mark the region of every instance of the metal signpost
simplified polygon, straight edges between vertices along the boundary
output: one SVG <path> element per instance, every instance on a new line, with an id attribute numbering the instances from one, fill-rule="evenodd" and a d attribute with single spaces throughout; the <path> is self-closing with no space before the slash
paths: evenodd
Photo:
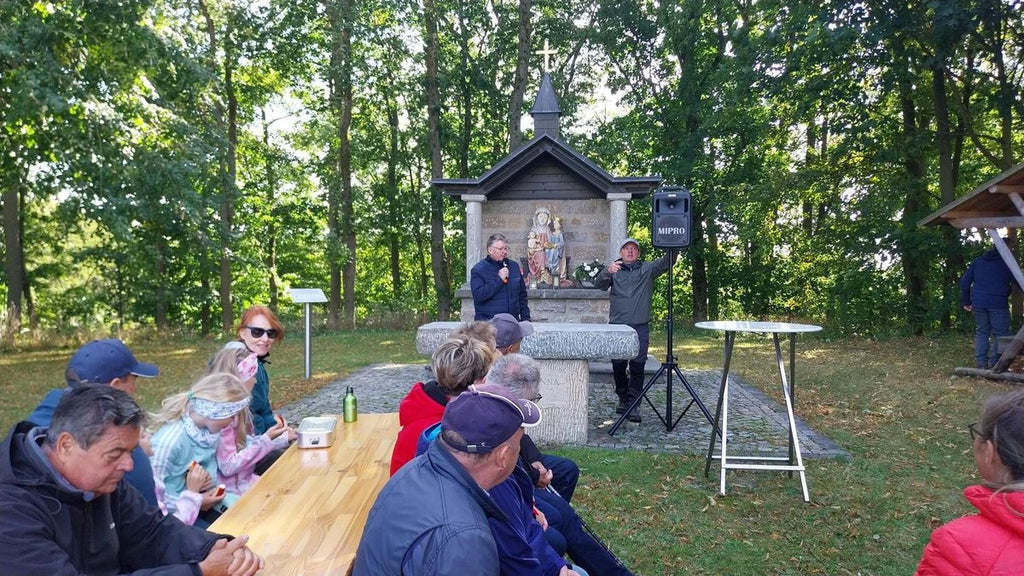
<path id="1" fill-rule="evenodd" d="M 305 305 L 305 317 L 304 368 L 305 380 L 311 379 L 312 366 L 311 359 L 311 345 L 312 303 L 318 303 L 329 302 L 322 289 L 308 288 L 296 288 L 289 290 L 290 297 L 296 303 L 301 303 Z"/>

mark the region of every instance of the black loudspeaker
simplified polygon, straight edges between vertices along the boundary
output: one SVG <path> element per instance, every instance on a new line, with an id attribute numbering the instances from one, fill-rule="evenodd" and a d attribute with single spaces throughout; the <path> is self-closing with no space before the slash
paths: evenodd
<path id="1" fill-rule="evenodd" d="M 690 246 L 691 202 L 691 193 L 682 186 L 662 187 L 652 195 L 652 245 L 657 248 L 681 248 Z"/>

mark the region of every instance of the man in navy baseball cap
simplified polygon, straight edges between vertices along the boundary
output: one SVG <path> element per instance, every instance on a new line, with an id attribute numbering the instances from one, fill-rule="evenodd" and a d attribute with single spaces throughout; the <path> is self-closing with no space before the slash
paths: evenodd
<path id="1" fill-rule="evenodd" d="M 118 339 L 93 340 L 84 345 L 71 357 L 65 372 L 67 387 L 50 390 L 27 419 L 37 426 L 49 427 L 56 407 L 65 392 L 82 384 L 105 384 L 136 397 L 136 381 L 138 377 L 154 378 L 160 373 L 155 365 L 138 361 L 128 347 Z M 132 451 L 133 469 L 125 474 L 124 479 L 141 493 L 150 504 L 157 505 L 152 465 L 141 444 Z"/>
<path id="2" fill-rule="evenodd" d="M 160 372 L 155 365 L 138 361 L 128 347 L 119 339 L 103 339 L 90 342 L 83 346 L 73 355 L 68 364 L 65 376 L 69 387 L 84 383 L 95 384 L 107 384 L 125 391 L 134 396 L 136 392 L 135 381 L 137 377 L 156 377 Z"/>
<path id="3" fill-rule="evenodd" d="M 493 516 L 504 519 L 505 515 L 487 492 L 507 479 L 516 465 L 523 427 L 536 425 L 542 416 L 534 402 L 514 398 L 506 389 L 495 385 L 472 385 L 447 403 L 442 419 L 440 437 L 430 443 L 425 453 L 402 466 L 382 489 L 369 513 L 353 566 L 353 576 L 374 576 L 382 574 L 454 574 L 464 572 L 467 565 L 472 565 L 476 573 L 499 574 L 498 550 L 487 518 Z"/>

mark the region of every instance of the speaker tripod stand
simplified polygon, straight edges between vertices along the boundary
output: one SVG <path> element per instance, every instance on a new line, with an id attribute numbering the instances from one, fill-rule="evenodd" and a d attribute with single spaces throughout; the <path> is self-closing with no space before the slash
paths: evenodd
<path id="1" fill-rule="evenodd" d="M 715 425 L 714 419 L 691 385 L 687 380 L 678 367 L 673 348 L 673 269 L 678 253 L 677 248 L 669 248 L 668 253 L 671 263 L 669 273 L 667 298 L 668 302 L 667 337 L 667 347 L 666 358 L 659 369 L 646 383 L 637 397 L 633 399 L 625 411 L 617 420 L 609 430 L 609 434 L 613 436 L 631 411 L 637 408 L 642 400 L 646 400 L 665 427 L 667 432 L 672 431 L 681 419 L 695 403 L 711 426 L 716 434 L 720 434 Z M 691 398 L 687 406 L 673 422 L 673 374 L 681 381 Z M 664 417 L 647 395 L 650 390 L 658 381 L 663 373 L 666 378 L 666 403 Z"/>

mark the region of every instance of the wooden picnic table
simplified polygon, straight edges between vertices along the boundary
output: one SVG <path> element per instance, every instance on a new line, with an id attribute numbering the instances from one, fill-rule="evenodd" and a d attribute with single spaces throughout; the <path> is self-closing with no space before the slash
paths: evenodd
<path id="1" fill-rule="evenodd" d="M 355 423 L 344 423 L 339 416 L 333 445 L 328 448 L 299 449 L 294 443 L 271 468 L 229 509 L 210 527 L 212 531 L 240 536 L 246 534 L 250 537 L 249 546 L 267 561 L 262 574 L 277 576 L 321 576 L 345 574 L 355 555 L 367 516 L 380 490 L 389 478 L 390 458 L 399 427 L 398 413 L 360 415 Z"/>

